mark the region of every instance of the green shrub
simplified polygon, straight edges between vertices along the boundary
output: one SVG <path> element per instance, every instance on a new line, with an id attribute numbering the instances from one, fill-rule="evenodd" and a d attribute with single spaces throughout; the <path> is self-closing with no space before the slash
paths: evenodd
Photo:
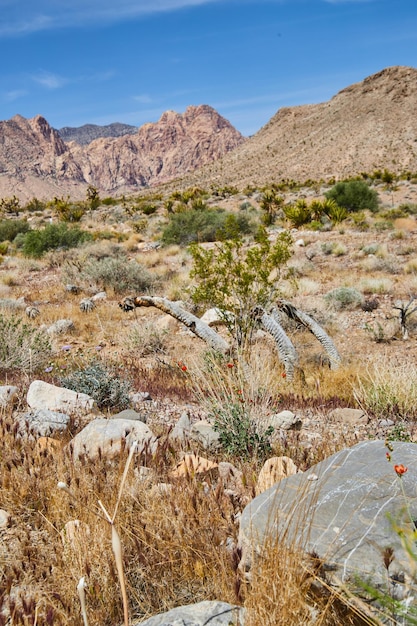
<path id="1" fill-rule="evenodd" d="M 242 458 L 266 458 L 271 455 L 272 451 L 270 438 L 274 430 L 272 426 L 269 427 L 262 432 L 259 427 L 246 410 L 242 404 L 235 403 L 233 404 L 225 404 L 221 407 L 216 407 L 212 412 L 214 430 L 219 433 L 219 442 L 225 452 L 232 456 Z"/>
<path id="2" fill-rule="evenodd" d="M 122 294 L 128 292 L 136 292 L 141 293 L 145 292 L 155 285 L 155 277 L 141 265 L 135 261 L 129 262 L 125 256 L 111 257 L 107 256 L 103 258 L 91 258 L 84 262 L 77 262 L 72 265 L 68 265 L 63 272 L 63 277 L 66 282 L 74 282 L 79 285 L 86 287 L 93 287 L 99 289 L 111 289 L 117 294 Z"/>
<path id="3" fill-rule="evenodd" d="M 42 201 L 35 197 L 33 197 L 23 208 L 23 210 L 31 212 L 43 212 L 46 208 L 46 202 Z"/>
<path id="4" fill-rule="evenodd" d="M 302 199 L 297 201 L 295 204 L 289 205 L 283 207 L 283 211 L 286 218 L 290 221 L 291 225 L 297 228 L 308 223 L 312 221 L 312 211 L 305 200 Z"/>
<path id="5" fill-rule="evenodd" d="M 47 363 L 51 356 L 51 344 L 48 336 L 41 331 L 23 322 L 22 318 L 18 317 L 7 317 L 0 314 L 0 369 L 4 370 L 17 369 L 26 372 L 31 372 L 38 369 Z"/>
<path id="6" fill-rule="evenodd" d="M 362 180 L 353 180 L 345 182 L 339 182 L 325 194 L 326 198 L 334 200 L 340 207 L 344 207 L 349 212 L 357 212 L 367 209 L 373 212 L 377 211 L 378 207 L 378 195 L 376 191 L 370 188 L 368 184 Z"/>
<path id="7" fill-rule="evenodd" d="M 256 307 L 268 307 L 279 294 L 280 272 L 292 255 L 291 245 L 292 241 L 290 234 L 285 231 L 279 234 L 273 244 L 269 239 L 266 230 L 262 226 L 257 235 L 257 243 L 246 249 L 241 240 L 229 240 L 209 250 L 195 244 L 189 247 L 193 260 L 193 266 L 190 276 L 197 281 L 191 295 L 195 303 L 218 308 L 222 311 L 227 311 L 224 317 L 225 323 L 239 345 L 244 344 L 251 334 L 256 324 L 253 312 Z"/>
<path id="8" fill-rule="evenodd" d="M 339 287 L 334 289 L 327 293 L 324 297 L 327 302 L 335 308 L 338 309 L 353 308 L 357 306 L 360 306 L 363 300 L 363 295 L 357 289 L 350 287 Z"/>
<path id="9" fill-rule="evenodd" d="M 19 233 L 25 233 L 29 231 L 30 227 L 27 221 L 21 220 L 6 219 L 0 221 L 0 242 L 7 241 L 12 242 Z"/>
<path id="10" fill-rule="evenodd" d="M 51 224 L 40 230 L 31 230 L 25 234 L 22 249 L 24 255 L 28 257 L 39 258 L 43 256 L 47 251 L 60 248 L 65 249 L 73 248 L 86 241 L 92 238 L 90 234 L 75 227 L 69 227 L 65 224 Z"/>
<path id="11" fill-rule="evenodd" d="M 123 410 L 129 406 L 129 394 L 131 387 L 129 381 L 122 379 L 110 369 L 100 362 L 93 362 L 85 368 L 73 372 L 69 375 L 60 379 L 60 383 L 63 387 L 74 390 L 79 393 L 86 393 L 96 401 L 98 408 L 114 408 L 119 410 Z"/>
<path id="12" fill-rule="evenodd" d="M 192 209 L 172 214 L 171 213 L 169 222 L 163 231 L 162 240 L 165 245 L 177 244 L 180 245 L 188 245 L 195 242 L 205 242 L 223 240 L 229 236 L 234 237 L 236 232 L 239 234 L 251 233 L 252 227 L 250 220 L 243 214 L 234 215 L 221 209 L 196 210 Z"/>

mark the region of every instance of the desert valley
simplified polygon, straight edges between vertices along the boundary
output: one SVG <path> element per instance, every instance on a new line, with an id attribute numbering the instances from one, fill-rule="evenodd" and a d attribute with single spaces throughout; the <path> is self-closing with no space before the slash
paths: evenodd
<path id="1" fill-rule="evenodd" d="M 168 110 L 158 121 L 138 128 L 121 124 L 55 129 L 41 115 L 29 120 L 19 115 L 0 123 L 0 485 L 0 625 L 166 626 L 170 624 L 263 626 L 417 624 L 416 583 L 417 343 L 417 68 L 392 66 L 340 91 L 328 102 L 281 109 L 254 135 L 246 138 L 209 105 L 189 106 L 183 114 Z"/>

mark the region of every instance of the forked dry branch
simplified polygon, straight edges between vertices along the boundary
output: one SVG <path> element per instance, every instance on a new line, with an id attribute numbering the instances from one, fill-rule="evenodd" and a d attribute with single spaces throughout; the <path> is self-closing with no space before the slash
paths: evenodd
<path id="1" fill-rule="evenodd" d="M 232 348 L 225 339 L 199 318 L 184 309 L 177 303 L 162 297 L 152 296 L 139 296 L 135 297 L 126 297 L 118 304 L 126 313 L 138 307 L 154 307 L 173 317 L 182 323 L 197 336 L 203 340 L 214 350 L 222 354 L 232 353 Z M 282 326 L 276 309 L 269 314 L 261 307 L 256 307 L 253 314 L 262 328 L 272 336 L 275 342 L 280 360 L 284 363 L 287 379 L 292 380 L 298 361 L 297 351 L 285 332 Z M 279 300 L 276 307 L 291 319 L 296 321 L 308 329 L 319 341 L 329 356 L 331 369 L 337 369 L 341 361 L 340 356 L 332 340 L 320 325 L 309 315 L 299 310 L 292 304 L 284 300 Z"/>

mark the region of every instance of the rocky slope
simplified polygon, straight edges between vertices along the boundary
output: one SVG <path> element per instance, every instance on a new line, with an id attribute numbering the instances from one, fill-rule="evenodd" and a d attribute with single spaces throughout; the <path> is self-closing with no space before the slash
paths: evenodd
<path id="1" fill-rule="evenodd" d="M 379 168 L 399 172 L 417 170 L 417 69 L 409 67 L 390 67 L 342 90 L 327 102 L 280 109 L 259 132 L 247 140 L 212 108 L 206 105 L 188 107 L 182 115 L 171 111 L 164 113 L 158 122 L 144 125 L 135 133 L 113 138 L 99 138 L 86 145 L 65 141 L 40 115 L 30 121 L 18 116 L 0 123 L 0 198 L 14 194 L 24 198 L 69 194 L 75 198 L 84 198 L 86 186 L 92 183 L 103 194 L 126 194 L 173 181 L 176 187 L 193 185 L 212 186 L 262 184 L 287 178 L 298 180 L 338 179 Z"/>
<path id="2" fill-rule="evenodd" d="M 147 124 L 140 128 L 136 134 L 113 138 L 100 138 L 83 147 L 73 142 L 65 143 L 57 131 L 51 128 L 46 120 L 40 116 L 28 120 L 18 115 L 8 121 L 0 122 L 0 197 L 15 194 L 25 200 L 33 196 L 50 198 L 55 195 L 69 194 L 75 198 L 84 197 L 86 186 L 91 183 L 103 193 L 132 193 L 144 187 L 171 180 L 217 159 L 243 142 L 244 138 L 232 125 L 208 105 L 190 106 L 182 115 L 171 111 L 165 112 L 157 123 Z"/>
<path id="3" fill-rule="evenodd" d="M 114 138 L 126 135 L 131 135 L 137 133 L 138 129 L 136 126 L 119 123 L 113 123 L 111 124 L 102 126 L 91 124 L 86 124 L 80 127 L 64 127 L 58 130 L 60 137 L 66 142 L 74 141 L 81 145 L 87 145 L 97 138 L 106 137 Z"/>
<path id="4" fill-rule="evenodd" d="M 398 172 L 406 170 L 417 172 L 417 69 L 409 67 L 390 67 L 344 89 L 327 102 L 280 109 L 260 131 L 222 160 L 187 178 L 183 185 L 214 183 L 242 186 L 250 183 L 261 184 L 291 177 L 296 180 L 339 178 L 383 168 Z"/>

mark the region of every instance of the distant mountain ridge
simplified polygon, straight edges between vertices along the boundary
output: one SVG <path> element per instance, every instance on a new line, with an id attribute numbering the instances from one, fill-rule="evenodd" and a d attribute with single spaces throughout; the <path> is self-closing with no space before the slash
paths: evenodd
<path id="1" fill-rule="evenodd" d="M 343 89 L 328 101 L 318 104 L 281 108 L 262 129 L 247 140 L 224 118 L 209 105 L 189 106 L 183 114 L 166 111 L 157 122 L 143 125 L 136 132 L 118 137 L 100 137 L 83 146 L 73 141 L 68 143 L 40 116 L 28 120 L 18 115 L 7 121 L 0 122 L 0 198 L 14 194 L 26 199 L 33 197 L 46 198 L 67 194 L 75 198 L 84 197 L 87 185 L 92 184 L 103 194 L 135 193 L 142 189 L 168 183 L 179 188 L 194 185 L 205 187 L 232 185 L 242 188 L 250 184 L 258 186 L 288 178 L 300 181 L 337 179 L 385 168 L 398 174 L 407 170 L 417 174 L 417 68 L 397 66 L 383 70 Z"/>
<path id="2" fill-rule="evenodd" d="M 0 198 L 14 194 L 23 199 L 34 197 L 47 198 L 69 194 L 75 199 L 84 197 L 87 184 L 95 185 L 101 193 L 133 193 L 149 186 L 169 181 L 219 158 L 246 140 L 228 121 L 207 105 L 189 106 L 183 114 L 170 111 L 165 112 L 158 122 L 145 124 L 134 133 L 117 137 L 99 138 L 86 145 L 64 141 L 57 130 L 53 129 L 41 115 L 29 120 L 17 114 L 10 120 L 0 122 Z"/>
<path id="3" fill-rule="evenodd" d="M 126 124 L 117 122 L 105 125 L 86 124 L 80 127 L 64 127 L 58 130 L 60 137 L 66 142 L 74 141 L 81 145 L 87 145 L 96 139 L 101 138 L 114 138 L 130 134 L 134 134 L 138 132 L 138 127 Z"/>

